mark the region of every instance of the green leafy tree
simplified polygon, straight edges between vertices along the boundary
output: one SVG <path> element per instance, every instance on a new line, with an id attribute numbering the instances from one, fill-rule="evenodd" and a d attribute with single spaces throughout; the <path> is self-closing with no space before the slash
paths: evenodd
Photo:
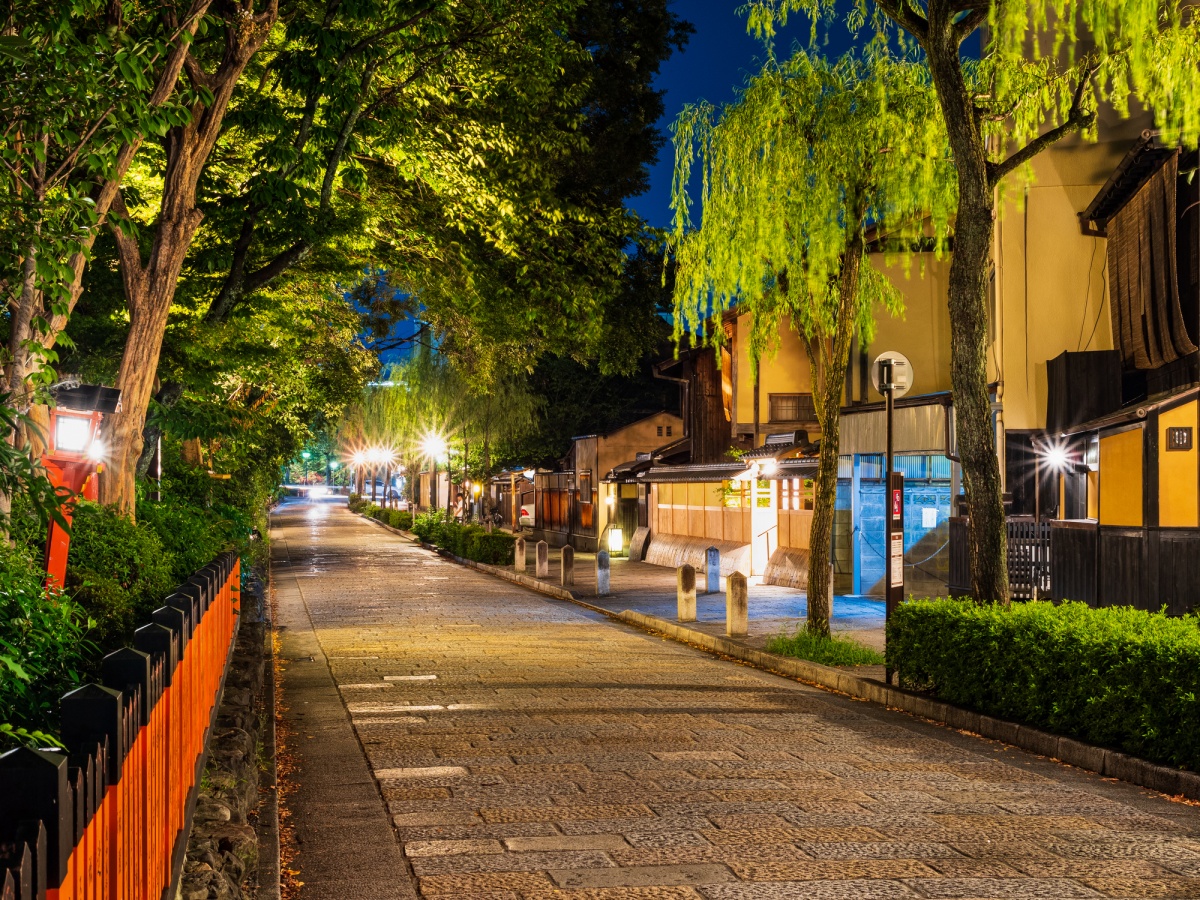
<path id="1" fill-rule="evenodd" d="M 710 316 L 734 304 L 751 315 L 753 360 L 773 350 L 772 341 L 785 314 L 807 342 L 813 367 L 814 401 L 822 432 L 810 547 L 807 629 L 828 636 L 832 601 L 829 577 L 839 449 L 839 417 L 851 342 L 856 333 L 869 342 L 876 307 L 898 312 L 901 301 L 896 287 L 866 260 L 866 232 L 871 227 L 900 247 L 930 229 L 939 240 L 945 238 L 954 197 L 951 167 L 927 71 L 917 63 L 895 59 L 876 46 L 865 58 L 847 56 L 833 63 L 800 51 L 783 64 L 770 60 L 735 102 L 718 112 L 708 105 L 685 109 L 676 124 L 675 233 L 677 248 L 676 335 L 703 333 Z M 702 226 L 689 232 L 688 187 L 697 153 L 702 167 Z"/>
<path id="2" fill-rule="evenodd" d="M 856 0 L 849 17 L 852 28 L 869 22 L 883 40 L 896 39 L 919 48 L 927 63 L 955 162 L 959 195 L 949 285 L 952 355 L 951 370 L 959 451 L 970 518 L 969 545 L 974 596 L 978 601 L 1007 601 L 1006 531 L 987 377 L 987 298 L 998 188 L 1009 174 L 1025 172 L 1035 155 L 1072 133 L 1094 138 L 1097 104 L 1108 102 L 1126 113 L 1132 98 L 1153 112 L 1166 139 L 1194 145 L 1200 135 L 1200 22 L 1193 7 L 1169 0 Z M 816 26 L 836 14 L 836 0 L 750 0 L 749 27 L 768 37 L 790 12 L 809 15 Z M 976 63 L 963 55 L 963 43 L 985 30 L 984 59 Z"/>

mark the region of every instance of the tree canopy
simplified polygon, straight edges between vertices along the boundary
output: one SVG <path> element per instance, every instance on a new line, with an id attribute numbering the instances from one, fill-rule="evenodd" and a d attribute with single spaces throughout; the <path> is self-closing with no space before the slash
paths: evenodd
<path id="1" fill-rule="evenodd" d="M 915 61 L 895 58 L 877 44 L 863 57 L 849 55 L 835 62 L 799 51 L 784 63 L 771 59 L 735 102 L 718 112 L 709 105 L 687 108 L 676 123 L 675 240 L 678 268 L 675 295 L 677 337 L 685 331 L 723 340 L 723 330 L 706 328 L 707 319 L 732 306 L 751 317 L 750 355 L 753 366 L 775 347 L 783 318 L 804 338 L 812 364 L 813 395 L 822 435 L 810 542 L 807 627 L 827 636 L 832 598 L 828 577 L 838 467 L 840 402 L 853 337 L 869 341 L 877 311 L 899 312 L 902 304 L 897 288 L 865 259 L 868 230 L 879 241 L 903 249 L 930 235 L 942 247 L 954 209 L 953 169 L 927 69 Z M 696 154 L 701 162 L 702 225 L 690 231 L 688 187 Z"/>

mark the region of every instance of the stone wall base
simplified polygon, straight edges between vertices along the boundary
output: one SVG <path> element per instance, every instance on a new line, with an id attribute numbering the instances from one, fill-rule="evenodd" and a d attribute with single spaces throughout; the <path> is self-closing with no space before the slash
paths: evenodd
<path id="1" fill-rule="evenodd" d="M 254 819 L 259 802 L 259 748 L 263 724 L 266 625 L 253 608 L 262 598 L 246 590 L 242 595 L 243 610 L 233 656 L 226 680 L 223 698 L 209 744 L 209 756 L 199 792 L 179 892 L 179 900 L 251 900 L 258 897 L 257 870 L 259 846 Z"/>
<path id="2" fill-rule="evenodd" d="M 763 578 L 763 583 L 803 590 L 808 587 L 810 552 L 805 549 L 779 547 L 773 552 L 767 565 Z"/>
<path id="3" fill-rule="evenodd" d="M 717 547 L 721 553 L 720 574 L 724 578 L 736 571 L 750 577 L 751 545 L 727 541 L 714 541 L 708 538 L 684 536 L 667 533 L 654 533 L 645 555 L 645 562 L 656 565 L 675 568 L 687 563 L 696 568 L 698 583 L 702 583 L 706 566 L 706 550 L 711 546 Z"/>

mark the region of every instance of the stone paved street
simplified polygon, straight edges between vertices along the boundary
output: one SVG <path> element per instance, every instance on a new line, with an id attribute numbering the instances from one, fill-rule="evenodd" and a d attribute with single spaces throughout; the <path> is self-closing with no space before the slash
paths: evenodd
<path id="1" fill-rule="evenodd" d="M 274 519 L 273 573 L 282 643 L 285 719 L 296 764 L 289 804 L 304 898 L 657 898 L 867 900 L 898 898 L 1200 898 L 1200 810 L 1005 747 L 715 658 L 613 623 L 602 616 L 452 564 L 350 514 L 341 505 L 285 503 Z"/>

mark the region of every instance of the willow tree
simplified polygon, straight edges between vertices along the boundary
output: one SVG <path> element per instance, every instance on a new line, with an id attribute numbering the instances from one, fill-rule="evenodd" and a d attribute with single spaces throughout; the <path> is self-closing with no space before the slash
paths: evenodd
<path id="1" fill-rule="evenodd" d="M 828 635 L 832 601 L 829 577 L 839 449 L 839 414 L 852 338 L 869 342 L 876 308 L 898 313 L 902 303 L 894 285 L 871 265 L 866 253 L 869 229 L 889 237 L 896 246 L 911 246 L 917 237 L 945 238 L 953 202 L 952 173 L 927 71 L 916 63 L 891 57 L 877 45 L 863 58 L 848 56 L 834 63 L 799 52 L 784 64 L 769 61 L 736 101 L 718 113 L 711 105 L 686 108 L 675 125 L 674 237 L 678 263 L 675 298 L 677 330 L 697 332 L 711 314 L 734 305 L 751 315 L 753 356 L 771 351 L 782 317 L 787 316 L 809 345 L 814 374 L 814 399 L 822 435 L 810 546 L 807 628 Z M 688 187 L 697 155 L 702 169 L 702 226 L 690 231 Z"/>
<path id="2" fill-rule="evenodd" d="M 1097 104 L 1109 102 L 1124 114 L 1132 97 L 1153 113 L 1165 140 L 1195 145 L 1200 131 L 1200 23 L 1193 4 L 1159 0 L 855 0 L 850 17 L 852 27 L 870 21 L 880 36 L 919 46 L 927 63 L 956 166 L 959 199 L 949 280 L 949 303 L 952 343 L 951 369 L 957 440 L 970 519 L 969 544 L 974 597 L 981 601 L 1007 601 L 1006 529 L 987 375 L 988 296 L 998 189 L 1009 174 L 1028 173 L 1029 163 L 1042 151 L 1075 132 L 1094 139 Z M 813 16 L 814 25 L 835 15 L 837 0 L 751 0 L 749 26 L 768 37 L 792 11 Z M 963 44 L 983 31 L 984 59 L 976 63 L 962 53 Z"/>

